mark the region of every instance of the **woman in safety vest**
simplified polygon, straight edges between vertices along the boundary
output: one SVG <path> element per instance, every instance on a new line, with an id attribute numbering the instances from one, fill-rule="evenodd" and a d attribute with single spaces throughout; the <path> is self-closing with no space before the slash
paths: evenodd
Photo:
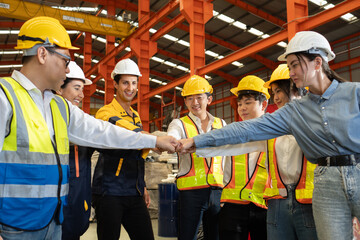
<path id="1" fill-rule="evenodd" d="M 313 179 L 314 171 L 316 165 L 308 162 L 301 150 L 293 135 L 285 135 L 268 141 L 268 160 L 267 169 L 269 174 L 263 198 L 268 200 L 267 228 L 268 234 L 268 239 L 283 239 L 292 240 L 301 239 L 306 240 L 317 239 L 316 230 L 312 210 Z M 263 85 L 269 89 L 274 101 L 278 108 L 282 108 L 287 103 L 291 101 L 299 95 L 302 95 L 302 89 L 298 89 L 290 82 L 289 70 L 286 64 L 281 64 L 273 72 L 269 81 Z"/>
<path id="2" fill-rule="evenodd" d="M 91 208 L 91 156 L 93 152 L 92 148 L 91 148 L 70 144 L 69 161 L 70 170 L 68 202 L 66 206 L 64 206 L 64 221 L 62 225 L 62 240 L 79 240 L 81 235 L 85 233 L 88 228 Z M 66 74 L 66 79 L 60 89 L 57 93 L 72 103 L 73 105 L 78 106 L 84 97 L 83 90 L 85 85 L 91 85 L 92 81 L 86 78 L 81 68 L 72 60 L 69 64 L 70 73 Z"/>
<path id="3" fill-rule="evenodd" d="M 200 148 L 268 139 L 290 134 L 294 135 L 306 158 L 311 162 L 318 165 L 314 171 L 313 212 L 318 238 L 322 240 L 335 240 L 340 239 L 351 240 L 353 235 L 352 222 L 353 217 L 360 218 L 360 165 L 360 84 L 347 82 L 330 69 L 328 62 L 336 58 L 327 39 L 319 33 L 311 31 L 303 31 L 296 34 L 289 43 L 285 53 L 280 56 L 279 60 L 286 61 L 290 71 L 290 76 L 294 84 L 299 88 L 309 87 L 309 93 L 301 99 L 294 100 L 272 114 L 266 114 L 260 118 L 249 121 L 232 123 L 226 127 L 182 141 L 182 152 L 194 151 L 195 147 Z"/>

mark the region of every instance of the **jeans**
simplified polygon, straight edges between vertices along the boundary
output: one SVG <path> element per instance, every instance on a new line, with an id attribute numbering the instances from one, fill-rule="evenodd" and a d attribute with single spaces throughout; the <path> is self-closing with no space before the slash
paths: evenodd
<path id="1" fill-rule="evenodd" d="M 295 185 L 287 185 L 288 193 L 288 197 L 285 199 L 274 199 L 268 200 L 267 225 L 268 240 L 316 240 L 317 238 L 315 225 L 312 210 L 312 204 L 302 204 L 298 202 L 295 197 Z"/>
<path id="2" fill-rule="evenodd" d="M 202 188 L 204 189 L 200 189 L 179 191 L 179 233 L 178 240 L 196 240 L 199 227 L 202 221 L 204 236 L 204 240 L 219 240 L 218 224 L 218 220 L 220 209 L 220 201 L 222 189 Z"/>
<path id="3" fill-rule="evenodd" d="M 144 198 L 141 196 L 110 196 L 106 195 L 102 196 L 98 195 L 93 195 L 93 206 L 94 204 L 97 220 L 97 234 L 99 240 L 118 240 L 120 236 L 121 225 L 123 225 L 131 240 L 154 240 L 154 236 L 150 217 Z"/>
<path id="4" fill-rule="evenodd" d="M 219 223 L 219 228 L 220 240 L 248 240 L 249 232 L 250 234 L 251 240 L 267 240 L 266 220 L 267 210 L 257 206 L 253 203 L 247 204 L 243 204 L 225 203 L 220 212 Z"/>
<path id="5" fill-rule="evenodd" d="M 13 228 L 5 226 L 0 224 L 0 235 L 3 239 L 4 240 L 54 240 L 61 240 L 61 225 L 58 225 L 53 219 L 48 226 L 43 229 L 36 231 L 25 231 L 17 230 Z"/>
<path id="6" fill-rule="evenodd" d="M 352 224 L 352 220 L 355 215 L 360 220 L 360 164 L 352 166 L 335 167 L 319 166 L 314 170 L 314 182 L 313 205 L 314 216 L 319 239 L 322 240 L 336 240 L 340 239 L 345 240 L 352 240 L 353 233 Z"/>

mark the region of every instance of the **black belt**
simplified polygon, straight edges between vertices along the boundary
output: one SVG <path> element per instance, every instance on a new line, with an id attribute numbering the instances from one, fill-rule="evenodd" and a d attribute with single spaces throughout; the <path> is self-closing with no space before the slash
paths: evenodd
<path id="1" fill-rule="evenodd" d="M 360 163 L 360 154 L 353 154 L 349 155 L 343 155 L 327 157 L 323 157 L 318 159 L 317 160 L 319 166 L 348 166 L 355 165 L 359 163 Z"/>

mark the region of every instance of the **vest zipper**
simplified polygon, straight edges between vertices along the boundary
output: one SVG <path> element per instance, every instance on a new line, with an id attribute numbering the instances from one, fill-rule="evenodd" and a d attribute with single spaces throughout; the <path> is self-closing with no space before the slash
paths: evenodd
<path id="1" fill-rule="evenodd" d="M 57 192 L 58 203 L 56 209 L 57 219 L 60 223 L 59 215 L 60 217 L 61 205 L 61 197 L 60 199 L 61 191 L 61 185 L 63 176 L 62 174 L 62 170 L 60 158 L 57 150 L 56 143 L 56 139 L 54 134 L 54 138 L 55 144 L 53 141 L 52 143 L 54 150 L 57 162 L 58 169 L 59 175 L 58 187 Z"/>

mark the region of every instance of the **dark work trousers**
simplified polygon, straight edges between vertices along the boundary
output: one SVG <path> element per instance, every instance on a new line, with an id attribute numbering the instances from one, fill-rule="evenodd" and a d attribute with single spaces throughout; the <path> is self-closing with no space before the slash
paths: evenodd
<path id="1" fill-rule="evenodd" d="M 178 240 L 196 240 L 199 226 L 202 221 L 204 236 L 204 240 L 218 240 L 218 220 L 220 209 L 220 200 L 222 189 L 217 189 L 204 188 L 200 189 L 179 191 L 179 233 Z"/>
<path id="2" fill-rule="evenodd" d="M 142 196 L 107 196 L 93 195 L 93 206 L 94 204 L 97 220 L 97 234 L 99 240 L 118 240 L 120 237 L 121 224 L 123 225 L 131 240 L 154 240 L 154 236 L 150 216 L 145 201 Z"/>
<path id="3" fill-rule="evenodd" d="M 220 212 L 219 223 L 219 228 L 220 240 L 247 240 L 250 232 L 251 240 L 267 240 L 267 235 L 266 222 L 267 210 L 257 206 L 252 203 L 244 205 L 242 204 L 225 203 Z"/>

